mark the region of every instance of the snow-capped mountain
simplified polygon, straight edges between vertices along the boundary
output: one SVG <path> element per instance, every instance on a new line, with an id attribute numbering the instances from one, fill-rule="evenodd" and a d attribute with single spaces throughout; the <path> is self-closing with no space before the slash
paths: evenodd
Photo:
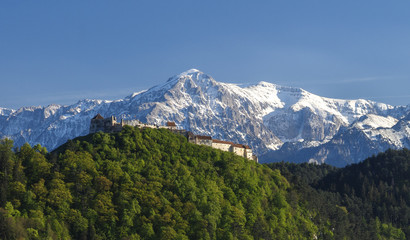
<path id="1" fill-rule="evenodd" d="M 246 86 L 217 82 L 211 77 L 195 69 L 192 69 L 171 78 L 163 84 L 116 101 L 82 100 L 70 106 L 52 105 L 45 107 L 27 107 L 16 110 L 0 108 L 0 137 L 8 137 L 14 140 L 17 147 L 28 141 L 32 145 L 39 143 L 52 150 L 66 141 L 75 137 L 88 134 L 90 119 L 98 113 L 105 117 L 113 115 L 120 119 L 137 119 L 147 123 L 162 125 L 168 121 L 174 121 L 182 128 L 192 131 L 197 134 L 209 135 L 215 138 L 248 144 L 260 155 L 262 161 L 308 161 L 321 163 L 326 162 L 341 166 L 350 163 L 362 160 L 366 157 L 389 148 L 398 148 L 409 147 L 410 126 L 410 107 L 397 107 L 365 100 L 340 100 L 321 97 L 298 88 L 285 87 L 265 82 L 254 85 Z"/>

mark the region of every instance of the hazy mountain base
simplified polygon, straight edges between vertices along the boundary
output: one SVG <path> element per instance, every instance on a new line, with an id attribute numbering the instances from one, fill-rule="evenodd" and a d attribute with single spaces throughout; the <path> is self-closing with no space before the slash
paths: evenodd
<path id="1" fill-rule="evenodd" d="M 295 143 L 290 142 L 286 143 L 277 151 L 271 151 L 259 157 L 261 163 L 279 162 L 283 161 L 287 162 L 300 163 L 306 162 L 315 163 L 324 163 L 338 167 L 342 167 L 359 162 L 371 156 L 387 150 L 391 145 L 386 142 L 381 140 L 377 142 L 372 140 L 362 132 L 353 127 L 351 128 L 341 128 L 337 134 L 328 142 L 319 146 L 313 147 L 302 147 L 303 143 Z"/>
<path id="2" fill-rule="evenodd" d="M 325 230 L 331 236 L 331 232 L 326 226 L 318 228 L 311 220 L 315 214 L 294 201 L 290 205 L 286 194 L 291 185 L 279 172 L 230 153 L 188 143 L 185 139 L 166 130 L 138 129 L 127 127 L 118 134 L 99 133 L 70 141 L 50 154 L 42 147 L 38 145 L 33 148 L 26 144 L 14 151 L 12 140 L 2 140 L 0 146 L 0 239 L 208 239 L 310 239 L 323 235 L 320 231 Z"/>

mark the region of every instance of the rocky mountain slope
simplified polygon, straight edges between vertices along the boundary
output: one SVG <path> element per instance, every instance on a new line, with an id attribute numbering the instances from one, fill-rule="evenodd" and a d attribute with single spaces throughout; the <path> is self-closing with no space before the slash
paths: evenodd
<path id="1" fill-rule="evenodd" d="M 285 87 L 265 82 L 254 85 L 246 86 L 217 82 L 211 77 L 195 69 L 192 69 L 171 78 L 163 84 L 142 92 L 133 94 L 123 99 L 114 101 L 90 100 L 82 100 L 70 106 L 52 105 L 45 107 L 27 107 L 16 110 L 0 108 L 0 137 L 8 137 L 14 140 L 17 146 L 27 142 L 33 145 L 39 143 L 50 149 L 54 149 L 69 139 L 88 134 L 90 119 L 98 113 L 106 117 L 114 115 L 121 119 L 137 119 L 148 123 L 162 125 L 167 121 L 175 121 L 179 127 L 192 131 L 197 134 L 210 135 L 215 138 L 249 144 L 259 155 L 262 162 L 275 161 L 307 161 L 321 163 L 325 162 L 340 166 L 359 161 L 371 155 L 389 148 L 399 149 L 410 146 L 410 106 L 395 106 L 364 100 L 340 100 L 321 97 L 298 88 Z"/>

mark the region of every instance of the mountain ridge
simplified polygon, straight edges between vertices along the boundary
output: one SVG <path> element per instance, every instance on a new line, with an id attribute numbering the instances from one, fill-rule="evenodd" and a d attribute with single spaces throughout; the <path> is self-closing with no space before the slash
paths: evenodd
<path id="1" fill-rule="evenodd" d="M 210 76 L 196 69 L 191 69 L 170 78 L 164 83 L 115 101 L 85 99 L 71 105 L 50 105 L 46 107 L 26 107 L 15 110 L 0 108 L 0 137 L 10 137 L 19 146 L 26 142 L 33 144 L 39 143 L 50 149 L 54 149 L 69 139 L 88 134 L 90 119 L 98 113 L 106 117 L 113 115 L 125 119 L 136 119 L 147 123 L 161 125 L 168 121 L 175 121 L 180 127 L 198 134 L 210 135 L 215 138 L 237 142 L 249 145 L 261 156 L 262 161 L 299 161 L 279 156 L 272 158 L 272 152 L 309 150 L 310 154 L 303 160 L 320 163 L 327 162 L 332 155 L 332 161 L 341 162 L 340 166 L 361 160 L 357 155 L 347 162 L 342 159 L 352 150 L 344 143 L 349 142 L 347 138 L 338 142 L 333 137 L 348 136 L 343 131 L 360 132 L 366 157 L 389 148 L 397 149 L 409 146 L 410 127 L 409 118 L 410 106 L 395 106 L 362 99 L 354 100 L 346 100 L 321 97 L 300 88 L 282 86 L 266 82 L 243 86 L 236 84 L 218 82 Z M 397 123 L 392 127 L 386 129 L 386 122 Z M 336 152 L 332 151 L 336 145 L 341 150 Z"/>

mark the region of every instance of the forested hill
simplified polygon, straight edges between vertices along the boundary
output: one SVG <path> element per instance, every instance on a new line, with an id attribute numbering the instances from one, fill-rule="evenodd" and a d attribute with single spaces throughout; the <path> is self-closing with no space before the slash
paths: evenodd
<path id="1" fill-rule="evenodd" d="M 98 133 L 70 141 L 52 153 L 47 153 L 46 149 L 40 146 L 31 147 L 27 144 L 14 150 L 12 140 L 1 140 L 0 149 L 0 239 L 312 239 L 321 235 L 320 230 L 311 220 L 314 213 L 301 206 L 300 202 L 288 201 L 288 190 L 292 187 L 278 170 L 274 170 L 230 153 L 188 143 L 185 138 L 165 130 L 143 129 L 125 127 L 122 132 L 115 134 Z"/>
<path id="2" fill-rule="evenodd" d="M 283 163 L 268 164 L 273 169 L 280 170 L 292 185 L 288 195 L 305 202 L 308 209 L 318 214 L 312 219 L 318 227 L 328 224 L 332 230 L 332 234 L 337 240 L 346 237 L 350 239 L 410 239 L 410 150 L 404 149 L 402 150 L 390 150 L 368 159 L 360 163 L 351 165 L 344 168 L 337 168 L 327 165 Z"/>
<path id="3" fill-rule="evenodd" d="M 402 150 L 390 150 L 372 157 L 360 163 L 351 165 L 345 168 L 327 175 L 316 184 L 316 187 L 327 191 L 336 192 L 343 196 L 349 196 L 353 199 L 357 199 L 358 201 L 347 204 L 348 207 L 366 218 L 372 217 L 376 217 L 383 222 L 391 223 L 395 226 L 403 229 L 410 239 L 410 152 L 407 148 Z"/>
<path id="4" fill-rule="evenodd" d="M 408 167 L 410 159 L 409 150 L 386 152 L 361 163 L 340 169 L 326 165 L 279 163 L 267 165 L 262 165 L 230 153 L 189 143 L 186 139 L 165 129 L 142 129 L 125 127 L 122 132 L 114 134 L 98 133 L 72 140 L 50 153 L 39 145 L 32 147 L 27 144 L 15 149 L 11 140 L 6 139 L 0 140 L 0 239 L 266 239 L 403 239 L 410 235 L 409 220 L 410 212 Z"/>

